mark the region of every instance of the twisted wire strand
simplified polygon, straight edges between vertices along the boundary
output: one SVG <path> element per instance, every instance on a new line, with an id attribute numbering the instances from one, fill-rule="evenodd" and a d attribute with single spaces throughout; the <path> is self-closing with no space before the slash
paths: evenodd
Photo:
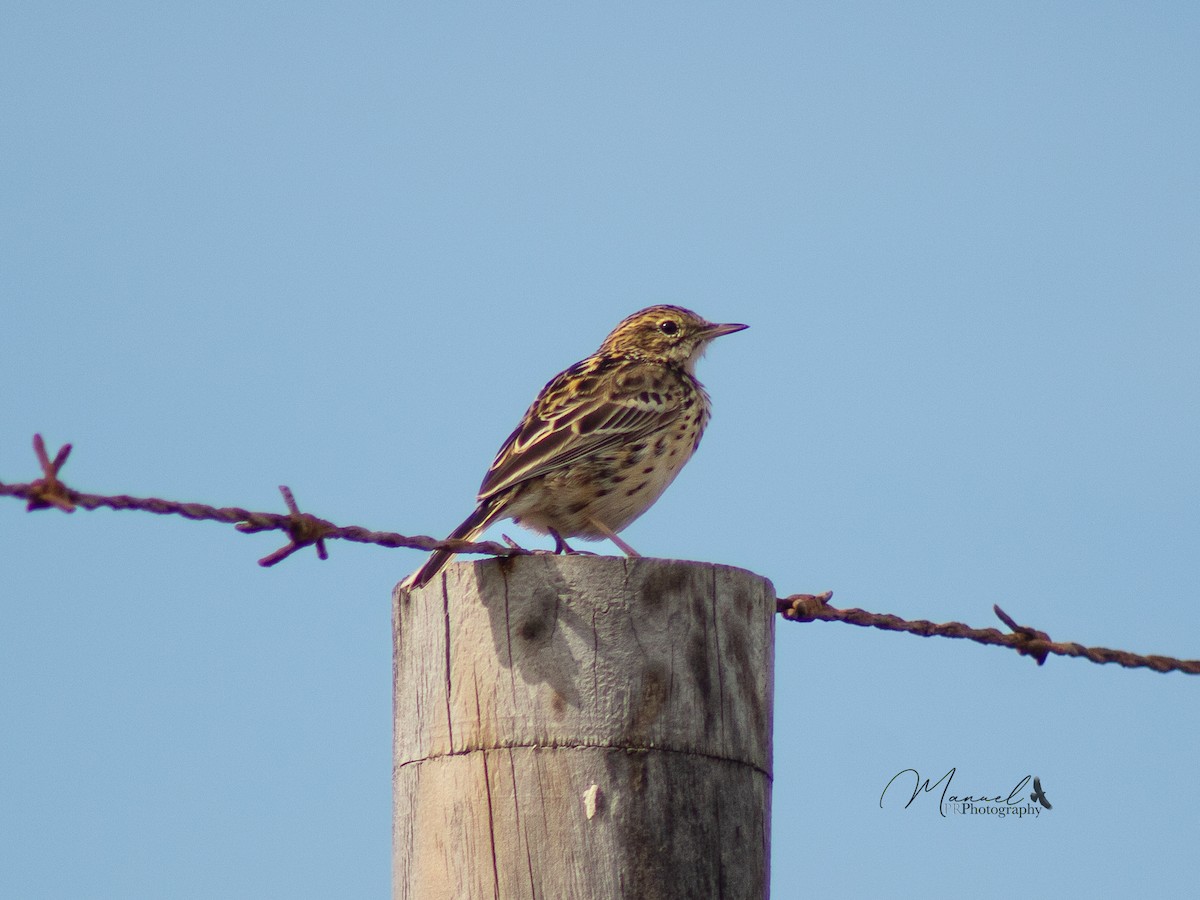
<path id="1" fill-rule="evenodd" d="M 976 643 L 1007 647 L 1035 658 L 1041 666 L 1048 655 L 1080 657 L 1098 664 L 1115 664 L 1128 668 L 1146 668 L 1162 673 L 1177 671 L 1192 675 L 1200 675 L 1200 660 L 1185 660 L 1159 655 L 1142 655 L 1122 650 L 1099 647 L 1087 647 L 1075 642 L 1056 642 L 1043 632 L 1017 625 L 997 606 L 993 611 L 1015 631 L 1007 633 L 994 628 L 975 628 L 960 622 L 935 623 L 927 620 L 906 620 L 894 615 L 875 613 L 858 608 L 839 609 L 828 605 L 831 593 L 819 595 L 795 595 L 777 599 L 777 612 L 786 619 L 797 622 L 822 621 L 839 622 L 889 631 L 909 633 L 924 637 L 941 637 L 972 640 Z"/>
<path id="2" fill-rule="evenodd" d="M 176 515 L 195 521 L 211 521 L 238 526 L 244 532 L 279 530 L 290 533 L 299 518 L 315 526 L 323 539 L 338 539 L 393 548 L 407 548 L 428 551 L 447 549 L 463 553 L 477 553 L 495 556 L 527 555 L 532 551 L 496 542 L 443 541 L 426 535 L 405 535 L 393 532 L 371 530 L 358 525 L 341 526 L 308 514 L 286 514 L 250 511 L 240 507 L 214 507 L 203 503 L 174 501 L 162 498 L 91 494 L 67 488 L 59 482 L 60 494 L 74 506 L 89 510 L 104 508 L 120 511 L 139 511 L 162 515 Z M 23 499 L 44 508 L 43 492 L 39 482 L 25 483 L 0 483 L 0 495 Z M 315 543 L 315 537 L 304 543 Z"/>

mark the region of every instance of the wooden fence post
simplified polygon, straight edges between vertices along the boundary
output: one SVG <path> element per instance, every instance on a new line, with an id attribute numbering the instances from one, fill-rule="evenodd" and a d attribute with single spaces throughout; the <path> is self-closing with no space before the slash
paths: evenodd
<path id="1" fill-rule="evenodd" d="M 424 589 L 394 594 L 394 784 L 393 895 L 396 900 L 548 900 L 692 898 L 762 898 L 768 896 L 775 592 L 769 580 L 744 570 L 708 563 L 584 556 L 527 556 L 453 564 Z"/>

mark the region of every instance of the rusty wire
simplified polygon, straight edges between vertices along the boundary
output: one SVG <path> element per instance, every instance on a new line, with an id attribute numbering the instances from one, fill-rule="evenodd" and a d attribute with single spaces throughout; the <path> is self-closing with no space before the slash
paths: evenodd
<path id="1" fill-rule="evenodd" d="M 238 507 L 214 507 L 206 504 L 122 495 L 110 496 L 84 493 L 71 489 L 61 482 L 57 474 L 70 453 L 71 445 L 65 445 L 51 461 L 40 434 L 34 436 L 34 448 L 43 471 L 43 477 L 27 484 L 0 484 L 0 496 L 12 496 L 27 500 L 27 509 L 31 511 L 53 506 L 71 513 L 76 507 L 91 510 L 102 508 L 143 511 L 161 515 L 178 515 L 191 520 L 216 522 L 234 525 L 243 533 L 277 530 L 286 532 L 290 539 L 287 545 L 259 560 L 259 565 L 272 566 L 303 547 L 315 545 L 321 559 L 327 558 L 324 541 L 338 539 L 393 548 L 408 548 L 429 551 L 440 549 L 497 556 L 527 555 L 533 552 L 519 547 L 493 542 L 445 541 L 422 535 L 408 536 L 392 532 L 374 531 L 358 526 L 341 526 L 309 514 L 300 512 L 290 488 L 279 486 L 289 510 L 287 514 L 251 511 Z"/>
<path id="2" fill-rule="evenodd" d="M 506 543 L 439 540 L 425 535 L 408 536 L 392 532 L 374 531 L 358 526 L 342 526 L 300 511 L 290 488 L 279 486 L 289 513 L 285 514 L 249 511 L 238 507 L 219 507 L 154 498 L 86 494 L 67 487 L 58 476 L 71 451 L 71 444 L 64 445 L 51 460 L 40 434 L 34 436 L 33 447 L 44 476 L 30 483 L 0 484 L 0 495 L 26 499 L 28 511 L 54 507 L 71 514 L 76 508 L 93 509 L 133 510 L 231 524 L 244 534 L 277 529 L 288 533 L 289 543 L 259 560 L 261 566 L 273 566 L 305 546 L 315 546 L 320 559 L 327 559 L 326 540 L 339 539 L 388 547 L 431 551 L 440 549 L 497 556 L 528 555 L 535 552 L 519 547 L 506 537 Z M 1016 623 L 997 605 L 992 610 L 1013 631 L 1009 634 L 992 628 L 978 629 L 959 622 L 935 623 L 925 620 L 906 620 L 894 615 L 875 613 L 856 608 L 839 609 L 828 605 L 833 592 L 818 595 L 798 594 L 776 599 L 777 611 L 783 618 L 796 622 L 833 621 L 919 635 L 966 639 L 979 643 L 1008 647 L 1043 664 L 1049 654 L 1081 657 L 1098 664 L 1113 663 L 1129 668 L 1145 667 L 1158 672 L 1178 671 L 1194 675 L 1200 674 L 1200 660 L 1188 660 L 1052 641 L 1046 633 Z"/>
<path id="3" fill-rule="evenodd" d="M 857 608 L 839 609 L 828 605 L 832 591 L 819 595 L 799 594 L 777 599 L 777 612 L 786 619 L 797 622 L 832 621 L 929 637 L 933 636 L 966 639 L 985 644 L 1008 647 L 1033 658 L 1042 666 L 1049 655 L 1081 657 L 1098 664 L 1113 663 L 1129 668 L 1148 668 L 1158 672 L 1176 671 L 1200 676 L 1200 660 L 1185 660 L 1157 655 L 1144 655 L 1101 647 L 1086 647 L 1077 643 L 1052 641 L 1046 633 L 1016 623 L 998 606 L 993 606 L 993 612 L 1013 631 L 1009 634 L 993 628 L 975 628 L 959 622 L 937 623 L 926 620 L 906 620 L 893 615 L 875 613 Z"/>

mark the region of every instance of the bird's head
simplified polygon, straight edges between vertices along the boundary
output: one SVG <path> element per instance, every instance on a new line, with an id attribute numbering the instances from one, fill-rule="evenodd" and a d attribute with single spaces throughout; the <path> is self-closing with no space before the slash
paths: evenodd
<path id="1" fill-rule="evenodd" d="M 600 354 L 609 354 L 676 364 L 691 372 L 709 343 L 717 337 L 748 328 L 744 324 L 720 324 L 707 321 L 688 309 L 671 305 L 655 305 L 639 311 L 627 317 L 608 335 L 600 349 Z"/>

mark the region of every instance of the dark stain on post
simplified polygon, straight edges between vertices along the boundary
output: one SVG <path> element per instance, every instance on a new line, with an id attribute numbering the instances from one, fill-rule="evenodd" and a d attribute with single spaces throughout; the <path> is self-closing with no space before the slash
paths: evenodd
<path id="1" fill-rule="evenodd" d="M 681 565 L 655 566 L 645 577 L 641 589 L 643 605 L 650 609 L 654 609 L 664 604 L 673 596 L 688 589 L 686 569 Z"/>
<path id="2" fill-rule="evenodd" d="M 731 700 L 750 710 L 753 726 L 747 737 L 765 733 L 768 711 L 763 708 L 762 701 L 755 687 L 758 680 L 757 668 L 752 660 L 748 642 L 750 630 L 759 628 L 763 611 L 756 601 L 762 602 L 762 595 L 743 594 L 739 593 L 722 616 L 721 631 L 724 641 L 722 650 L 727 663 L 727 671 L 732 671 L 736 678 L 735 693 Z"/>
<path id="3" fill-rule="evenodd" d="M 527 650 L 549 645 L 557 626 L 557 608 L 559 604 L 559 596 L 551 589 L 543 588 L 537 590 L 520 611 L 521 618 L 515 629 L 517 636 L 531 646 Z"/>
<path id="4" fill-rule="evenodd" d="M 680 897 L 706 897 L 733 896 L 722 892 L 720 853 L 699 855 L 696 848 L 713 846 L 711 806 L 716 802 L 713 782 L 700 765 L 696 767 L 697 778 L 688 790 L 665 791 L 667 767 L 679 763 L 654 750 L 643 752 L 630 751 L 609 753 L 606 767 L 613 784 L 623 784 L 636 803 L 646 803 L 647 816 L 623 817 L 619 813 L 612 818 L 625 852 L 619 856 L 625 864 L 620 871 L 621 896 L 641 900 L 673 900 Z M 679 874 L 681 860 L 687 860 L 687 884 L 680 883 Z M 752 846 L 746 846 L 743 852 L 748 856 Z"/>
<path id="5" fill-rule="evenodd" d="M 646 768 L 648 757 L 647 752 L 635 750 L 628 750 L 614 753 L 609 756 L 610 762 L 625 763 L 613 772 L 613 766 L 609 766 L 611 774 L 620 777 L 630 792 L 636 795 L 641 795 L 647 788 L 647 775 Z"/>
<path id="6" fill-rule="evenodd" d="M 649 665 L 644 672 L 640 693 L 634 710 L 630 730 L 630 738 L 636 740 L 644 740 L 648 737 L 647 733 L 660 716 L 668 700 L 670 692 L 669 673 L 662 665 Z"/>
<path id="7" fill-rule="evenodd" d="M 707 644 L 705 634 L 696 629 L 690 638 L 686 652 L 686 660 L 689 673 L 702 701 L 704 718 L 703 725 L 705 734 L 711 734 L 715 721 L 712 679 L 712 667 L 713 661 L 710 657 L 710 649 Z M 715 699 L 719 703 L 719 698 Z"/>
<path id="8" fill-rule="evenodd" d="M 518 626 L 518 635 L 524 640 L 531 643 L 536 642 L 547 631 L 547 624 L 543 619 L 537 618 L 531 618 L 524 621 Z"/>
<path id="9" fill-rule="evenodd" d="M 736 601 L 736 605 L 742 608 L 744 617 L 747 622 L 755 622 L 762 611 L 757 606 L 755 597 L 749 594 L 743 593 L 738 593 Z M 774 615 L 773 609 L 771 614 Z"/>

